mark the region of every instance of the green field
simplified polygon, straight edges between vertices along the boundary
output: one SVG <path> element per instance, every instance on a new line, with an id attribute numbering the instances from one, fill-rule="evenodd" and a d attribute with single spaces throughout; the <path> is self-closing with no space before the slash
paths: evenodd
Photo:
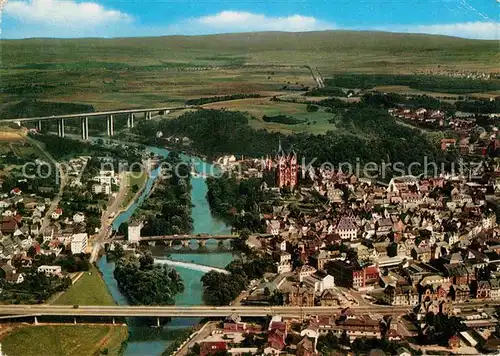
<path id="1" fill-rule="evenodd" d="M 120 349 L 122 342 L 126 340 L 128 336 L 127 326 L 83 325 L 58 326 L 41 325 L 39 326 L 30 326 L 17 328 L 1 340 L 2 350 L 6 355 L 25 356 L 86 356 L 99 354 L 106 349 L 108 350 L 108 355 L 119 355 Z"/>
<path id="2" fill-rule="evenodd" d="M 66 291 L 55 300 L 51 304 L 60 305 L 116 305 L 116 304 L 100 274 L 96 267 L 92 266 L 90 270 L 91 274 L 85 271 L 81 278 Z"/>
<path id="3" fill-rule="evenodd" d="M 316 134 L 320 134 L 336 129 L 334 125 L 327 120 L 334 118 L 334 114 L 322 111 L 314 112 L 306 112 L 307 105 L 302 103 L 281 102 L 271 101 L 270 98 L 252 98 L 248 99 L 243 99 L 224 102 L 211 103 L 203 106 L 204 108 L 219 109 L 224 108 L 228 110 L 236 110 L 250 113 L 251 118 L 249 122 L 251 126 L 257 129 L 265 129 L 271 131 L 281 132 L 285 134 L 304 132 L 308 132 Z M 287 115 L 300 120 L 306 120 L 308 121 L 300 124 L 289 125 L 271 122 L 266 122 L 262 120 L 263 115 L 272 116 L 281 115 L 279 114 Z"/>
<path id="4" fill-rule="evenodd" d="M 19 102 L 24 99 L 34 99 L 58 102 L 93 105 L 95 109 L 108 109 L 181 104 L 187 99 L 218 95 L 253 93 L 268 95 L 283 94 L 284 85 L 315 86 L 314 82 L 306 65 L 318 68 L 325 78 L 343 72 L 360 73 L 442 74 L 451 70 L 461 70 L 499 73 L 497 41 L 470 40 L 443 36 L 385 33 L 380 32 L 327 31 L 323 32 L 291 33 L 274 32 L 185 37 L 181 36 L 138 38 L 92 39 L 45 39 L 1 40 L 0 99 L 4 104 Z"/>

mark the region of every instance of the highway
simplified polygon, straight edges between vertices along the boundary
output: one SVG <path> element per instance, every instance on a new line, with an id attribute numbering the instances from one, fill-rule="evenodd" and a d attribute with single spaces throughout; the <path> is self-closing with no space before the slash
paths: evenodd
<path id="1" fill-rule="evenodd" d="M 2 122 L 18 122 L 46 120 L 61 119 L 66 119 L 88 117 L 93 117 L 113 115 L 127 114 L 149 112 L 170 111 L 177 110 L 181 110 L 191 108 L 191 106 L 180 106 L 178 107 L 165 107 L 153 108 L 133 109 L 121 110 L 109 111 L 95 112 L 72 114 L 58 115 L 35 117 L 8 119 L 2 120 Z"/>
<path id="2" fill-rule="evenodd" d="M 23 316 L 83 316 L 106 317 L 224 317 L 229 315 L 235 313 L 243 317 L 262 317 L 270 315 L 279 315 L 285 317 L 304 317 L 308 315 L 327 315 L 338 314 L 343 309 L 332 307 L 290 307 L 276 306 L 270 307 L 238 306 L 211 307 L 209 306 L 193 306 L 187 307 L 175 306 L 80 306 L 77 309 L 72 306 L 39 305 L 6 305 L 0 307 L 0 315 Z M 406 313 L 411 309 L 407 307 L 375 306 L 367 306 L 365 307 L 356 307 L 355 311 L 361 314 L 375 313 L 397 315 L 401 315 Z"/>
<path id="3" fill-rule="evenodd" d="M 324 307 L 320 306 L 310 307 L 268 306 L 145 306 L 77 306 L 79 307 L 50 305 L 0 305 L 0 319 L 9 316 L 17 317 L 24 316 L 83 316 L 106 317 L 225 317 L 233 313 L 237 314 L 243 317 L 262 317 L 270 315 L 279 315 L 285 317 L 301 318 L 311 315 L 329 315 L 338 314 L 345 308 L 335 307 Z M 358 315 L 375 314 L 399 316 L 410 312 L 412 308 L 407 306 L 367 305 L 350 307 Z M 458 308 L 463 311 L 485 306 L 486 301 L 475 301 L 467 303 L 453 305 L 454 308 Z"/>

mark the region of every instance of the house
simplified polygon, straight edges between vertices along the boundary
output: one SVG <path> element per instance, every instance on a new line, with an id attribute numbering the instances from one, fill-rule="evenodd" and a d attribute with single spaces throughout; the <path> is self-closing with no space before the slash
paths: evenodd
<path id="1" fill-rule="evenodd" d="M 205 341 L 201 343 L 200 352 L 200 356 L 204 356 L 213 355 L 227 350 L 227 345 L 225 342 L 221 341 Z"/>
<path id="2" fill-rule="evenodd" d="M 271 354 L 276 353 L 272 350 L 281 351 L 285 347 L 287 334 L 287 324 L 284 322 L 271 320 L 268 331 L 268 346 L 265 351 L 265 354 Z M 269 348 L 270 350 L 266 350 Z"/>
<path id="3" fill-rule="evenodd" d="M 335 288 L 334 277 L 330 275 L 323 277 L 316 275 L 312 275 L 303 278 L 303 285 L 312 290 L 316 293 L 321 293 L 325 290 L 327 289 L 331 289 Z"/>
<path id="4" fill-rule="evenodd" d="M 5 235 L 9 235 L 14 233 L 18 228 L 18 224 L 15 218 L 10 217 L 8 218 L 4 218 L 1 225 L 0 229 L 2 234 Z"/>
<path id="5" fill-rule="evenodd" d="M 110 195 L 111 193 L 111 186 L 110 184 L 102 183 L 100 184 L 93 184 L 91 188 L 92 193 L 95 194 L 99 194 Z"/>
<path id="6" fill-rule="evenodd" d="M 460 338 L 456 335 L 454 335 L 448 340 L 448 344 L 449 348 L 454 349 L 460 348 L 461 344 Z"/>
<path id="7" fill-rule="evenodd" d="M 296 307 L 310 307 L 314 306 L 315 299 L 315 295 L 314 291 L 308 288 L 293 285 L 288 290 L 285 294 L 285 305 Z"/>
<path id="8" fill-rule="evenodd" d="M 452 285 L 449 292 L 450 296 L 454 302 L 459 303 L 463 303 L 468 301 L 470 296 L 470 289 L 468 285 Z"/>
<path id="9" fill-rule="evenodd" d="M 349 239 L 347 240 L 352 240 L 356 239 L 358 230 L 357 226 L 353 218 L 345 216 L 343 216 L 338 223 L 335 232 L 340 235 L 340 237 L 344 240 Z"/>
<path id="10" fill-rule="evenodd" d="M 85 219 L 85 215 L 83 213 L 79 212 L 73 215 L 73 222 L 78 224 L 79 223 L 83 223 Z"/>
<path id="11" fill-rule="evenodd" d="M 324 270 L 326 263 L 330 260 L 328 252 L 322 250 L 311 256 L 309 257 L 310 263 L 310 264 L 318 270 Z"/>
<path id="12" fill-rule="evenodd" d="M 10 202 L 5 200 L 1 200 L 0 203 L 0 209 L 4 209 L 9 207 L 11 204 Z"/>
<path id="13" fill-rule="evenodd" d="M 299 276 L 299 281 L 302 282 L 304 278 L 313 275 L 317 271 L 315 268 L 309 265 L 305 264 L 299 268 L 298 274 Z"/>
<path id="14" fill-rule="evenodd" d="M 274 251 L 273 256 L 277 264 L 278 273 L 280 274 L 282 273 L 291 272 L 292 268 L 291 261 L 291 254 L 285 251 L 280 250 L 275 252 Z"/>
<path id="15" fill-rule="evenodd" d="M 296 355 L 299 356 L 312 356 L 317 354 L 315 348 L 315 341 L 312 341 L 308 336 L 304 336 L 304 338 L 297 344 Z"/>
<path id="16" fill-rule="evenodd" d="M 407 285 L 395 285 L 397 286 L 388 285 L 384 291 L 384 301 L 391 305 L 396 306 L 416 306 L 419 302 L 419 295 L 417 290 L 413 286 Z"/>
<path id="17" fill-rule="evenodd" d="M 72 254 L 75 254 L 86 253 L 87 247 L 88 237 L 87 233 L 78 233 L 80 234 L 76 234 L 72 235 L 71 240 L 71 250 Z"/>
<path id="18" fill-rule="evenodd" d="M 500 281 L 497 279 L 493 279 L 493 278 L 489 280 L 490 286 L 490 298 L 494 300 L 500 300 Z"/>
<path id="19" fill-rule="evenodd" d="M 18 196 L 22 194 L 22 192 L 20 188 L 16 187 L 17 188 L 13 188 L 10 192 L 11 195 Z"/>
<path id="20" fill-rule="evenodd" d="M 489 282 L 487 281 L 474 281 L 473 286 L 473 290 L 475 290 L 475 297 L 478 299 L 487 299 L 491 298 L 491 287 Z"/>
<path id="21" fill-rule="evenodd" d="M 414 260 L 420 261 L 426 263 L 428 263 L 431 259 L 432 253 L 431 249 L 428 245 L 427 247 L 421 247 L 423 248 L 418 247 L 414 247 L 412 250 L 411 255 Z"/>
<path id="22" fill-rule="evenodd" d="M 331 289 L 328 289 L 324 290 L 320 297 L 320 305 L 323 306 L 337 306 L 341 304 L 341 302 L 338 295 Z"/>
<path id="23" fill-rule="evenodd" d="M 63 214 L 63 210 L 61 208 L 57 208 L 51 215 L 51 218 L 55 220 L 59 219 L 59 217 Z"/>
<path id="24" fill-rule="evenodd" d="M 42 265 L 38 267 L 37 272 L 39 273 L 43 273 L 49 275 L 53 275 L 58 276 L 62 275 L 62 273 L 61 266 L 53 265 L 55 266 L 46 265 Z"/>
<path id="25" fill-rule="evenodd" d="M 5 275 L 5 280 L 9 283 L 15 284 L 19 284 L 23 282 L 24 281 L 24 277 L 22 273 L 17 273 L 16 269 L 12 266 L 8 264 L 6 264 L 2 266 L 2 270 L 4 271 Z"/>
<path id="26" fill-rule="evenodd" d="M 246 330 L 246 323 L 245 323 L 241 321 L 241 317 L 238 315 L 233 313 L 224 319 L 224 321 L 223 325 L 224 331 L 231 332 L 242 332 Z"/>
<path id="27" fill-rule="evenodd" d="M 335 187 L 328 187 L 327 192 L 327 196 L 331 203 L 341 203 L 343 200 L 344 193 L 342 190 L 334 188 Z"/>
<path id="28" fill-rule="evenodd" d="M 277 220 L 274 219 L 267 223 L 267 232 L 268 234 L 272 234 L 274 236 L 278 236 L 280 231 L 280 222 Z"/>

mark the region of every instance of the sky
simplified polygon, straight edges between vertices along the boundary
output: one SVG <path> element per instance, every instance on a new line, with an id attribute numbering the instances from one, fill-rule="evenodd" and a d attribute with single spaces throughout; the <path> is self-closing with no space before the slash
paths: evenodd
<path id="1" fill-rule="evenodd" d="M 7 0 L 0 0 L 2 11 L 0 27 L 2 38 L 53 37 L 65 38 L 150 36 L 173 35 L 196 35 L 221 33 L 265 31 L 282 31 L 297 32 L 341 29 L 346 30 L 379 30 L 383 31 L 440 34 L 467 38 L 500 40 L 500 0 Z"/>

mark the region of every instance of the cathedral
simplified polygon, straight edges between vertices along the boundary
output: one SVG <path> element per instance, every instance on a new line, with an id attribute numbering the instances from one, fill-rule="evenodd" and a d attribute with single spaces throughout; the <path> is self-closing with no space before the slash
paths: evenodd
<path id="1" fill-rule="evenodd" d="M 292 189 L 297 186 L 298 176 L 298 170 L 297 157 L 296 153 L 292 149 L 289 153 L 285 153 L 281 146 L 281 140 L 279 144 L 278 152 L 274 161 L 269 157 L 266 158 L 264 162 L 264 170 L 269 171 L 275 170 L 276 174 L 276 185 L 280 188 L 288 187 Z"/>

